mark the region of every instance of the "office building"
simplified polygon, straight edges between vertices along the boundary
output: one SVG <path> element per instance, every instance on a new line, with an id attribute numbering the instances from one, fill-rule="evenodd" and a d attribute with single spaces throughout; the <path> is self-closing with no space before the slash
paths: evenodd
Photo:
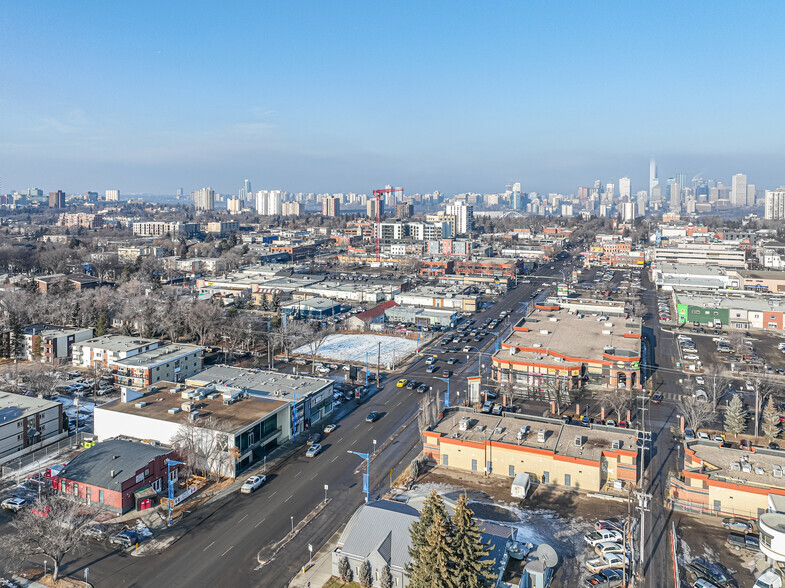
<path id="1" fill-rule="evenodd" d="M 669 180 L 669 186 L 670 208 L 671 212 L 679 212 L 681 209 L 681 187 L 679 183 L 675 181 Z"/>
<path id="2" fill-rule="evenodd" d="M 322 201 L 322 216 L 333 217 L 340 216 L 340 197 L 334 196 L 325 196 Z"/>
<path id="3" fill-rule="evenodd" d="M 215 193 L 209 186 L 198 190 L 192 193 L 192 197 L 197 211 L 206 211 L 214 209 L 215 199 Z"/>
<path id="4" fill-rule="evenodd" d="M 732 178 L 731 197 L 731 204 L 734 206 L 747 206 L 747 175 L 739 173 L 734 175 Z"/>
<path id="5" fill-rule="evenodd" d="M 232 214 L 239 214 L 242 210 L 244 200 L 239 197 L 231 197 L 226 200 L 227 213 Z"/>
<path id="6" fill-rule="evenodd" d="M 57 190 L 49 193 L 49 208 L 66 208 L 65 193 L 61 190 Z"/>
<path id="7" fill-rule="evenodd" d="M 456 219 L 456 233 L 465 235 L 471 233 L 474 227 L 473 220 L 473 207 L 462 202 L 459 202 L 454 204 L 446 206 L 445 211 L 446 215 L 453 215 Z"/>
<path id="8" fill-rule="evenodd" d="M 619 179 L 619 197 L 623 199 L 630 199 L 631 195 L 631 182 L 629 177 L 624 177 Z"/>
<path id="9" fill-rule="evenodd" d="M 775 190 L 767 190 L 765 194 L 765 220 L 785 220 L 785 187 L 780 187 Z"/>
<path id="10" fill-rule="evenodd" d="M 244 191 L 244 199 L 251 199 L 253 194 L 252 191 L 251 184 L 250 180 L 246 179 L 244 182 L 243 193 Z"/>
<path id="11" fill-rule="evenodd" d="M 117 189 L 106 189 L 105 192 L 105 201 L 119 201 L 120 197 L 120 191 Z"/>
<path id="12" fill-rule="evenodd" d="M 654 199 L 654 189 L 659 183 L 656 163 L 654 157 L 650 160 L 649 183 L 649 193 L 652 199 Z"/>

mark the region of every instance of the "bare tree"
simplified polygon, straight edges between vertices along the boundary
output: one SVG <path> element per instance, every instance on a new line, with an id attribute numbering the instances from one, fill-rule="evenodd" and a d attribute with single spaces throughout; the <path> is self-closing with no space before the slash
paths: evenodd
<path id="1" fill-rule="evenodd" d="M 730 380 L 726 375 L 725 367 L 719 363 L 706 365 L 703 375 L 707 389 L 712 400 L 712 406 L 715 411 L 719 400 Z"/>
<path id="2" fill-rule="evenodd" d="M 626 411 L 630 408 L 632 401 L 632 390 L 625 388 L 621 388 L 613 390 L 608 390 L 603 393 L 602 401 L 615 413 L 618 421 L 626 420 Z"/>
<path id="3" fill-rule="evenodd" d="M 295 320 L 289 319 L 282 322 L 280 326 L 277 330 L 278 340 L 279 346 L 283 348 L 288 359 L 290 352 L 301 345 L 308 339 L 310 330 L 306 324 Z"/>
<path id="4" fill-rule="evenodd" d="M 701 429 L 713 419 L 713 408 L 709 402 L 699 400 L 691 396 L 683 396 L 681 400 L 676 404 L 679 411 L 684 418 L 688 428 L 695 430 Z"/>
<path id="5" fill-rule="evenodd" d="M 215 479 L 232 474 L 234 461 L 238 456 L 233 437 L 229 433 L 231 426 L 225 421 L 210 416 L 200 421 L 187 418 L 178 428 L 172 442 L 178 453 L 185 463 L 184 470 L 187 476 L 196 473 Z"/>
<path id="6" fill-rule="evenodd" d="M 759 376 L 756 376 L 750 380 L 755 396 L 754 404 L 755 416 L 754 429 L 755 437 L 759 437 L 760 418 L 760 414 L 762 407 L 762 402 L 772 391 L 772 387 L 770 383 Z"/>
<path id="7" fill-rule="evenodd" d="M 27 366 L 25 373 L 27 377 L 26 386 L 27 390 L 36 396 L 40 396 L 46 398 L 55 395 L 55 387 L 66 378 L 62 372 L 62 368 L 37 362 L 33 362 Z"/>
<path id="8" fill-rule="evenodd" d="M 208 302 L 200 301 L 193 305 L 186 317 L 186 324 L 191 333 L 196 337 L 200 345 L 205 345 L 211 332 L 214 332 L 224 316 L 223 311 L 215 305 Z"/>
<path id="9" fill-rule="evenodd" d="M 330 326 L 327 327 L 311 329 L 309 340 L 307 344 L 311 361 L 311 373 L 313 374 L 315 370 L 315 361 L 318 356 L 319 351 L 322 347 L 330 335 L 335 334 L 335 329 Z"/>
<path id="10" fill-rule="evenodd" d="M 730 333 L 728 337 L 729 343 L 737 355 L 741 356 L 745 355 L 747 348 L 746 342 L 743 333 L 738 331 L 735 331 Z"/>
<path id="11" fill-rule="evenodd" d="M 15 515 L 9 524 L 14 529 L 13 533 L 4 532 L 0 536 L 0 545 L 4 554 L 20 563 L 34 557 L 43 556 L 53 560 L 53 580 L 57 581 L 60 571 L 60 567 L 65 557 L 85 543 L 85 531 L 95 514 L 86 505 L 58 495 L 44 495 L 35 501 L 31 509 L 24 509 Z"/>

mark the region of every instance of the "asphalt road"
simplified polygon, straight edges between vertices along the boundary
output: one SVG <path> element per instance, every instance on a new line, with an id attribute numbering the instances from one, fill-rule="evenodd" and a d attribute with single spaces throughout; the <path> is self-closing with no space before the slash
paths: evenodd
<path id="1" fill-rule="evenodd" d="M 378 448 L 416 414 L 420 397 L 418 392 L 396 387 L 398 377 L 414 378 L 441 392 L 447 386 L 436 378 L 445 367 L 452 368 L 451 384 L 457 390 L 466 388 L 463 376 L 475 374 L 477 353 L 455 353 L 440 353 L 439 370 L 432 375 L 426 373 L 425 357 L 418 357 L 408 365 L 404 373 L 390 377 L 382 389 L 341 421 L 339 428 L 324 439 L 322 453 L 314 458 L 305 458 L 305 446 L 273 474 L 259 491 L 251 495 L 234 494 L 212 505 L 201 508 L 181 521 L 188 533 L 159 555 L 138 557 L 91 542 L 88 552 L 65 561 L 64 573 L 81 578 L 85 567 L 89 567 L 89 579 L 94 586 L 186 586 L 221 585 L 277 587 L 286 585 L 308 559 L 308 543 L 317 551 L 363 502 L 362 477 L 354 472 L 363 460 L 347 451 L 373 452 L 375 438 Z M 370 471 L 372 498 L 388 487 L 391 467 L 396 477 L 421 450 L 420 436 L 416 424 L 408 427 L 371 461 Z M 517 321 L 532 291 L 541 286 L 542 278 L 559 276 L 564 264 L 563 260 L 546 267 L 527 284 L 520 284 L 491 307 L 473 317 L 477 324 L 506 310 L 512 314 L 511 322 Z M 256 554 L 280 541 L 325 498 L 325 484 L 330 501 L 321 513 L 279 551 L 271 563 L 259 568 Z M 463 344 L 493 351 L 496 337 L 490 333 L 483 341 Z M 374 424 L 365 422 L 366 415 L 374 409 L 382 415 Z M 453 354 L 462 361 L 454 366 L 446 366 L 444 360 Z M 510 327 L 502 322 L 498 327 L 505 330 Z"/>

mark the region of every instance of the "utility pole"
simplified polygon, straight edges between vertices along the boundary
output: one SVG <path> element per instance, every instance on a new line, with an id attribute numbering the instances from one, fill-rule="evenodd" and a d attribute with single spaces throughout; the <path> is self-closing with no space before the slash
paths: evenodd
<path id="1" fill-rule="evenodd" d="M 640 527 L 639 531 L 640 535 L 640 566 L 638 569 L 638 576 L 643 581 L 643 571 L 645 567 L 645 556 L 644 552 L 646 536 L 645 533 L 645 519 L 646 513 L 650 511 L 649 507 L 652 496 L 651 494 L 644 492 L 645 486 L 644 478 L 645 466 L 645 454 L 650 440 L 649 435 L 646 431 L 645 415 L 648 408 L 646 404 L 648 397 L 644 395 L 637 397 L 641 401 L 640 412 L 641 412 L 639 433 L 640 451 L 640 470 L 638 487 L 639 489 L 635 494 L 637 501 L 637 508 L 640 512 Z"/>
<path id="2" fill-rule="evenodd" d="M 377 362 L 376 381 L 377 389 L 380 388 L 380 363 L 381 365 L 380 354 L 381 342 L 380 342 L 376 345 L 378 345 L 377 350 Z"/>

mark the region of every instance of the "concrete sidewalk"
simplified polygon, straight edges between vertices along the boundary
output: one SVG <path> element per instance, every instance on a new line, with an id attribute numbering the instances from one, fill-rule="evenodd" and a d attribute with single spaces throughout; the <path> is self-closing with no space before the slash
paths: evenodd
<path id="1" fill-rule="evenodd" d="M 340 529 L 330 538 L 314 556 L 310 564 L 305 565 L 305 571 L 297 574 L 290 582 L 289 588 L 322 588 L 332 575 L 332 553 L 336 546 L 341 533 L 346 525 L 342 525 Z"/>

